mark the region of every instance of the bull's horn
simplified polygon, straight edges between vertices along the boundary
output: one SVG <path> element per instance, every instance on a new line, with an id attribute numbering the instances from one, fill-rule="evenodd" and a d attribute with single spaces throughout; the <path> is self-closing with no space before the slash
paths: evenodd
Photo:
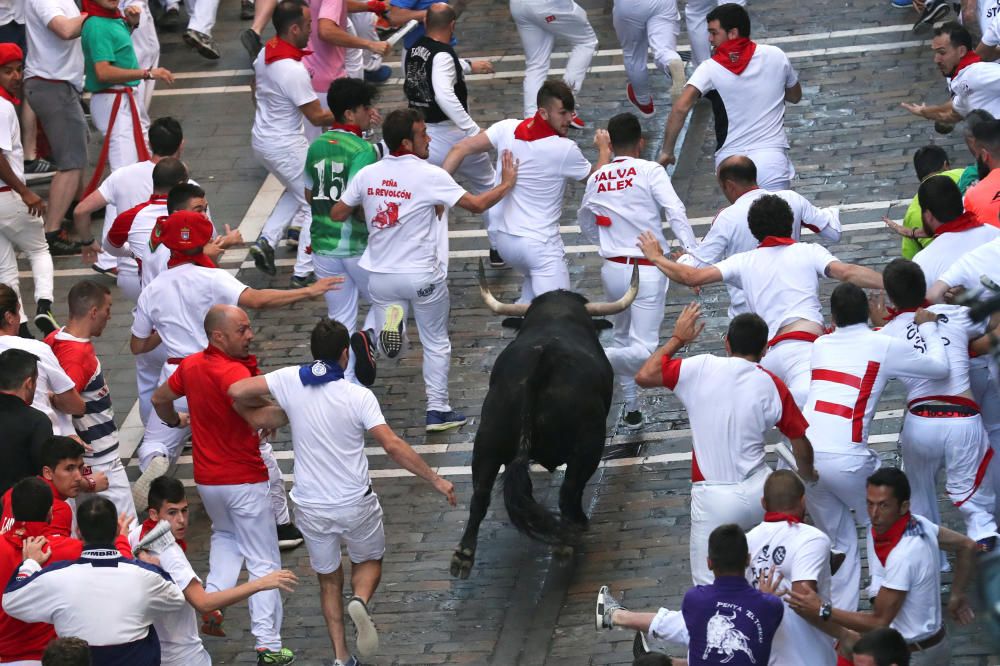
<path id="1" fill-rule="evenodd" d="M 588 313 L 592 316 L 607 316 L 617 314 L 623 311 L 630 306 L 636 297 L 638 290 L 639 278 L 638 265 L 633 263 L 633 270 L 630 285 L 625 294 L 619 300 L 612 302 L 595 302 L 587 303 L 585 307 Z"/>
<path id="2" fill-rule="evenodd" d="M 529 304 L 512 304 L 502 303 L 493 296 L 486 281 L 484 265 L 481 256 L 479 259 L 478 276 L 480 289 L 483 300 L 489 309 L 496 314 L 515 317 L 523 317 L 527 311 Z"/>

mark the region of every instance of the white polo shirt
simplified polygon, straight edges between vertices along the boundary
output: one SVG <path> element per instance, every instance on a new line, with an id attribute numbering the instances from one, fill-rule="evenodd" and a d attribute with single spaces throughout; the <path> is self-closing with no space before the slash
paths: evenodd
<path id="1" fill-rule="evenodd" d="M 0 150 L 17 179 L 22 183 L 24 182 L 24 158 L 23 149 L 20 137 L 20 127 L 17 112 L 13 104 L 0 96 Z M 0 187 L 5 186 L 4 182 L 0 181 Z"/>
<path id="2" fill-rule="evenodd" d="M 704 95 L 713 90 L 717 90 L 721 98 L 721 108 L 716 108 L 717 147 L 715 155 L 716 164 L 727 157 L 762 149 L 786 150 L 789 146 L 783 125 L 785 109 L 785 90 L 798 83 L 798 76 L 784 52 L 777 47 L 758 43 L 746 69 L 738 75 L 731 72 L 711 58 L 700 64 L 687 81 Z"/>
<path id="3" fill-rule="evenodd" d="M 764 443 L 765 433 L 775 426 L 789 438 L 800 437 L 805 432 L 806 424 L 792 397 L 781 380 L 758 365 L 744 359 L 703 354 L 689 358 L 665 358 L 662 368 L 663 385 L 675 393 L 687 410 L 693 440 L 692 481 L 741 482 L 763 464 L 765 458 Z"/>
<path id="4" fill-rule="evenodd" d="M 83 91 L 84 75 L 84 58 L 79 38 L 63 40 L 48 28 L 49 23 L 56 17 L 61 16 L 71 19 L 80 16 L 80 11 L 74 0 L 26 0 L 24 8 L 26 30 L 27 52 L 24 74 L 25 79 L 32 77 L 68 82 L 78 91 Z"/>
<path id="5" fill-rule="evenodd" d="M 665 248 L 661 210 L 665 213 L 669 225 L 686 250 L 697 244 L 683 204 L 674 190 L 665 169 L 655 162 L 631 157 L 621 157 L 600 168 L 588 179 L 586 189 L 578 213 L 579 224 L 591 238 L 600 243 L 599 254 L 603 257 L 641 257 L 642 253 L 636 245 L 638 236 L 644 231 L 651 231 Z"/>
<path id="6" fill-rule="evenodd" d="M 882 587 L 907 593 L 902 605 L 890 626 L 898 631 L 908 643 L 917 642 L 933 636 L 942 626 L 940 568 L 938 536 L 939 527 L 922 516 L 911 514 L 913 520 L 896 546 L 891 550 L 884 566 L 875 554 L 874 539 L 869 535 L 866 540 L 869 569 L 871 576 L 870 595 L 875 596 Z"/>
<path id="7" fill-rule="evenodd" d="M 1000 237 L 1000 229 L 988 224 L 984 224 L 964 231 L 944 233 L 936 236 L 933 241 L 918 252 L 913 258 L 923 271 L 928 288 L 936 281 L 965 254 Z"/>
<path id="8" fill-rule="evenodd" d="M 252 132 L 253 146 L 262 146 L 273 149 L 297 138 L 304 138 L 304 118 L 299 107 L 317 99 L 310 77 L 303 63 L 290 58 L 283 59 L 265 65 L 265 50 L 261 49 L 253 64 L 256 80 L 255 98 L 256 109 Z"/>
<path id="9" fill-rule="evenodd" d="M 131 333 L 140 339 L 149 338 L 155 330 L 160 336 L 169 358 L 183 358 L 203 350 L 209 345 L 204 330 L 204 319 L 209 309 L 214 305 L 238 305 L 240 296 L 247 286 L 223 269 L 202 267 L 187 263 L 170 269 L 159 275 L 141 292 L 134 311 L 134 320 Z"/>
<path id="10" fill-rule="evenodd" d="M 387 424 L 375 396 L 369 389 L 342 379 L 318 385 L 306 386 L 300 381 L 298 365 L 265 374 L 269 391 L 287 415 L 291 426 L 294 455 L 294 484 L 290 494 L 296 505 L 320 509 L 353 505 L 360 501 L 368 491 L 371 482 L 364 447 L 364 434 L 376 426 Z"/>
<path id="11" fill-rule="evenodd" d="M 386 157 L 361 169 L 349 182 L 340 200 L 350 206 L 362 205 L 369 233 L 367 246 L 359 262 L 360 268 L 377 273 L 436 273 L 442 278 L 446 275 L 448 258 L 447 209 L 452 207 L 467 193 L 446 171 L 412 154 Z"/>
<path id="12" fill-rule="evenodd" d="M 528 141 L 515 139 L 514 133 L 521 120 L 509 119 L 494 124 L 486 130 L 486 134 L 498 155 L 496 183 L 500 182 L 502 171 L 501 157 L 504 150 L 510 150 L 519 163 L 517 184 L 491 211 L 491 224 L 496 224 L 495 229 L 511 235 L 529 238 L 545 243 L 562 243 L 558 228 L 558 222 L 562 214 L 564 192 L 567 179 L 582 181 L 590 174 L 591 165 L 575 142 L 565 137 L 554 136 Z"/>
<path id="13" fill-rule="evenodd" d="M 38 357 L 38 376 L 32 406 L 48 416 L 53 425 L 53 433 L 57 435 L 71 436 L 76 435 L 71 415 L 57 411 L 51 406 L 49 394 L 60 394 L 75 388 L 75 383 L 62 368 L 49 345 L 40 340 L 28 339 L 13 335 L 2 335 L 0 339 L 0 351 L 15 349 L 26 351 Z"/>
<path id="14" fill-rule="evenodd" d="M 952 95 L 952 103 L 954 111 L 963 117 L 975 109 L 984 109 L 996 117 L 1000 115 L 1000 63 L 994 62 L 977 62 L 965 67 L 953 78 L 948 80 L 948 85 Z"/>
<path id="15" fill-rule="evenodd" d="M 751 583 L 755 585 L 761 571 L 770 571 L 773 565 L 789 588 L 793 582 L 812 581 L 816 583 L 818 596 L 823 599 L 830 599 L 830 559 L 831 541 L 823 532 L 813 526 L 802 523 L 791 524 L 783 520 L 776 522 L 763 522 L 746 533 L 750 557 L 748 576 Z M 807 622 L 789 607 L 786 602 L 785 614 L 774 637 L 769 664 L 776 666 L 799 664 L 814 666 L 834 666 L 837 661 L 833 638 Z"/>
<path id="16" fill-rule="evenodd" d="M 822 325 L 823 316 L 818 294 L 819 278 L 824 277 L 827 266 L 837 260 L 826 248 L 817 244 L 797 242 L 791 245 L 759 248 L 733 255 L 716 264 L 725 283 L 743 291 L 749 311 L 758 314 L 766 321 L 769 331 L 769 338 L 773 338 L 783 326 L 797 319 L 804 319 Z"/>

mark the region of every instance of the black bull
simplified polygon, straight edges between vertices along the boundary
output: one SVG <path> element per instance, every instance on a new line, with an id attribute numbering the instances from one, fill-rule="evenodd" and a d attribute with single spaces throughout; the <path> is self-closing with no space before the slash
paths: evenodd
<path id="1" fill-rule="evenodd" d="M 613 372 L 596 333 L 592 318 L 593 314 L 613 314 L 629 306 L 637 291 L 638 271 L 634 269 L 630 290 L 614 304 L 588 304 L 584 296 L 560 289 L 537 296 L 523 314 L 524 320 L 516 337 L 499 356 L 492 371 L 473 451 L 472 468 L 473 494 L 467 526 L 451 562 L 451 575 L 467 579 L 473 566 L 480 525 L 489 507 L 493 486 L 501 466 L 505 466 L 503 485 L 504 502 L 512 525 L 535 540 L 553 544 L 569 544 L 589 524 L 581 503 L 584 487 L 600 463 L 604 447 L 606 422 L 613 394 Z M 558 517 L 533 499 L 529 465 L 533 460 L 551 472 L 564 463 L 567 469 L 560 491 Z M 521 314 L 517 307 L 500 305 L 490 296 L 480 263 L 480 284 L 485 300 L 496 313 Z"/>

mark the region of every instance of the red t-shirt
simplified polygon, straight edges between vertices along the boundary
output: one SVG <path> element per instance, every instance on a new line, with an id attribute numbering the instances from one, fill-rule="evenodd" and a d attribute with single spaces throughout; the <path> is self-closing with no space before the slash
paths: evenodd
<path id="1" fill-rule="evenodd" d="M 52 516 L 46 536 L 55 535 L 70 537 L 72 532 L 73 516 L 73 510 L 56 488 L 53 483 L 43 477 L 39 477 L 49 485 L 53 495 Z M 11 496 L 13 488 L 7 490 L 3 497 L 3 511 L 0 520 L 0 535 L 6 534 L 14 523 Z M 7 580 L 1 577 L 0 580 Z"/>
<path id="2" fill-rule="evenodd" d="M 186 357 L 168 380 L 171 391 L 180 396 L 187 396 L 192 432 L 194 479 L 198 485 L 233 485 L 268 481 L 268 472 L 260 454 L 260 440 L 258 435 L 234 409 L 227 393 L 229 387 L 237 381 L 252 376 L 248 366 L 210 345 L 206 350 Z"/>

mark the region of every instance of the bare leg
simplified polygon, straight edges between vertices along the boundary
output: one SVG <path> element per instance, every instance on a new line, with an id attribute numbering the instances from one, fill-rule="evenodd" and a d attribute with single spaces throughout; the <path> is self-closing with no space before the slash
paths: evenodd
<path id="1" fill-rule="evenodd" d="M 620 628 L 639 631 L 645 634 L 649 632 L 650 625 L 656 616 L 656 613 L 644 612 L 635 612 L 623 609 L 620 609 L 613 612 L 612 617 L 612 623 L 616 628 Z"/>
<path id="2" fill-rule="evenodd" d="M 82 170 L 59 171 L 53 176 L 50 187 L 48 206 L 44 220 L 44 229 L 47 233 L 59 230 L 61 223 L 73 200 L 82 185 Z"/>
<path id="3" fill-rule="evenodd" d="M 251 29 L 261 37 L 265 29 L 270 21 L 278 0 L 255 0 L 254 5 L 254 17 Z"/>
<path id="4" fill-rule="evenodd" d="M 351 573 L 353 595 L 362 599 L 367 606 L 380 581 L 382 568 L 382 560 L 371 560 L 356 564 L 352 563 L 352 575 Z"/>
<path id="5" fill-rule="evenodd" d="M 328 632 L 338 660 L 347 661 L 350 657 L 346 642 L 342 596 L 344 579 L 343 565 L 333 572 L 328 574 L 317 574 L 320 586 L 321 604 L 322 612 L 327 625 Z"/>
<path id="6" fill-rule="evenodd" d="M 20 111 L 20 121 L 22 136 L 22 145 L 25 160 L 33 160 L 37 158 L 37 116 L 31 108 L 26 98 L 21 100 Z"/>

